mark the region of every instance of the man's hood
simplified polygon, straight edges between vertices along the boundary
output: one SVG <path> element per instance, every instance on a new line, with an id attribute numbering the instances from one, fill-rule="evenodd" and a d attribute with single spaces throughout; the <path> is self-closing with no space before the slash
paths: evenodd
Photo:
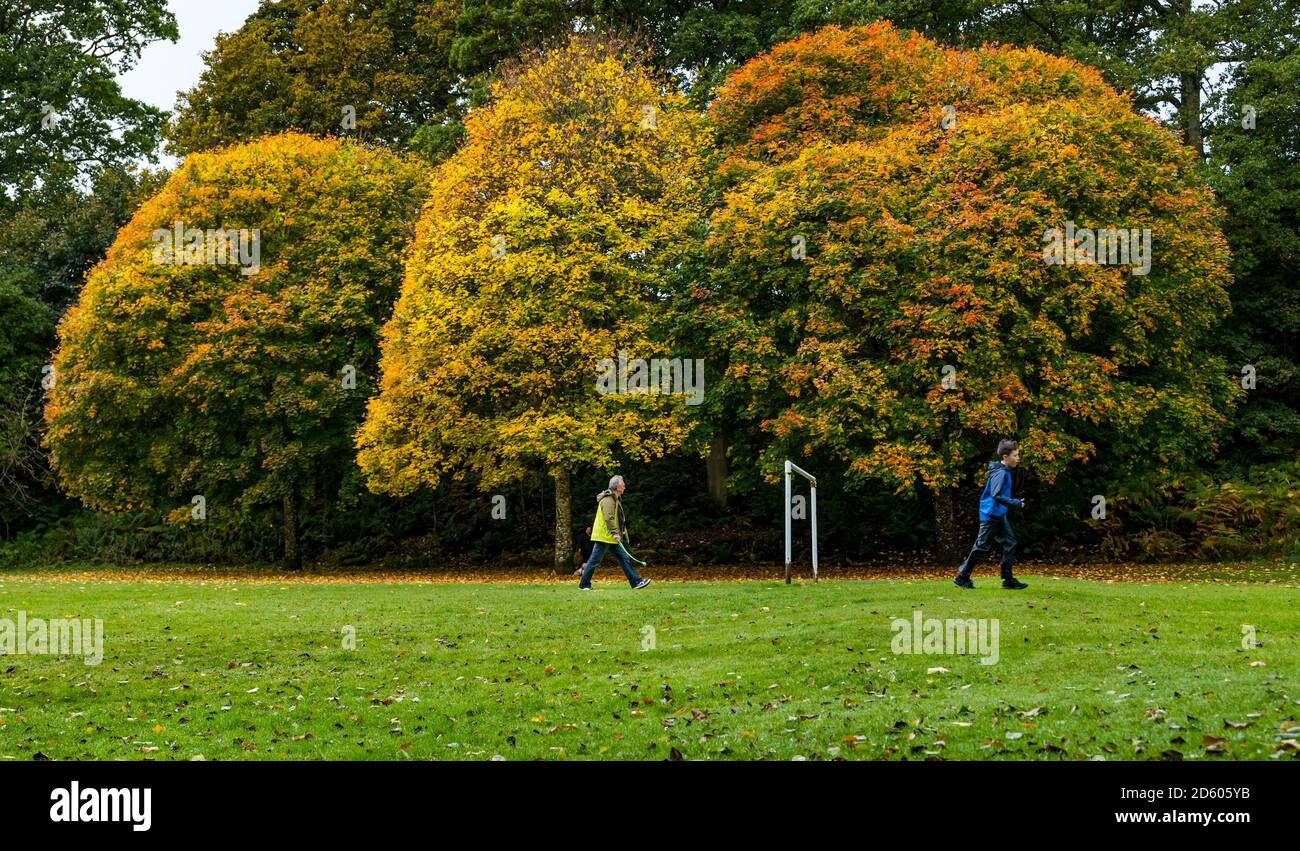
<path id="1" fill-rule="evenodd" d="M 999 468 L 1004 466 L 1000 460 L 989 461 L 988 468 L 988 472 L 992 473 L 994 471 Z"/>

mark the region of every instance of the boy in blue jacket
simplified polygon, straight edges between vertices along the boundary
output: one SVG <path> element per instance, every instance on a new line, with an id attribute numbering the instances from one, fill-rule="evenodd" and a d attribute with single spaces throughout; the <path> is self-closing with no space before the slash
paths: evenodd
<path id="1" fill-rule="evenodd" d="M 990 537 L 1002 546 L 1001 571 L 1003 589 L 1017 590 L 1029 587 L 1011 575 L 1013 555 L 1017 541 L 1007 517 L 1008 508 L 1014 506 L 1024 508 L 1025 500 L 1012 498 L 1012 470 L 1020 461 L 1017 441 L 1002 439 L 997 448 L 998 460 L 988 462 L 988 478 L 980 499 L 980 526 L 974 547 L 960 566 L 954 582 L 960 588 L 974 589 L 970 576 L 974 563 L 991 550 Z"/>

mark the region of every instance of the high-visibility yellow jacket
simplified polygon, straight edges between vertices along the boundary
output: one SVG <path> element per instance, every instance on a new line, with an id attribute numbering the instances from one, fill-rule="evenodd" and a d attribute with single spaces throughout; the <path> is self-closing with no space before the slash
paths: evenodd
<path id="1" fill-rule="evenodd" d="M 624 542 L 629 542 L 625 517 L 619 497 L 607 489 L 599 494 L 597 498 L 598 504 L 593 522 L 591 540 L 612 544 L 616 543 L 613 536 L 613 530 L 617 530 Z"/>

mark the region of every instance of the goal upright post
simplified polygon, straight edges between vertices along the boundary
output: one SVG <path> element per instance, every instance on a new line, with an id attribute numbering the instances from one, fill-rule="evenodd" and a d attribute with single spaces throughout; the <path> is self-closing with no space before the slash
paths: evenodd
<path id="1" fill-rule="evenodd" d="M 787 459 L 784 466 L 785 510 L 785 580 L 788 585 L 791 581 L 792 547 L 792 490 L 793 474 L 798 473 L 810 482 L 810 500 L 809 507 L 811 514 L 811 548 L 813 580 L 817 582 L 818 572 L 817 518 L 816 509 L 817 483 L 816 478 Z"/>

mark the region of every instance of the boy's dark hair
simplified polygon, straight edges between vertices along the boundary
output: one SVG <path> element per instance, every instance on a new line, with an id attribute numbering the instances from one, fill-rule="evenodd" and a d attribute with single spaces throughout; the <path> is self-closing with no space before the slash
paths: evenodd
<path id="1" fill-rule="evenodd" d="M 1018 447 L 1018 442 L 1010 439 L 1004 439 L 999 442 L 996 452 L 999 458 L 1003 458 L 1007 456 Z"/>

